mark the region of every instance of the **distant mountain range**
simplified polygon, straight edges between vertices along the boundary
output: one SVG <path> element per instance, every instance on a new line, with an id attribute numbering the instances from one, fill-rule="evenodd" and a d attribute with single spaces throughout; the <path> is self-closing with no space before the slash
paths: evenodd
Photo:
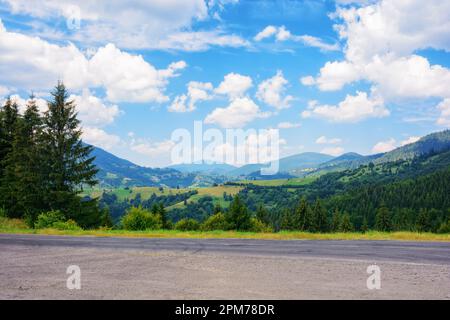
<path id="1" fill-rule="evenodd" d="M 98 178 L 101 186 L 115 187 L 124 186 L 165 186 L 172 187 L 205 186 L 230 180 L 251 179 L 275 179 L 288 178 L 294 176 L 304 176 L 357 168 L 372 162 L 376 164 L 411 159 L 423 155 L 442 152 L 450 150 L 450 129 L 425 136 L 416 142 L 398 148 L 388 153 L 365 156 L 355 153 L 347 153 L 337 157 L 319 153 L 307 152 L 283 158 L 279 160 L 279 174 L 272 176 L 260 176 L 260 169 L 268 165 L 258 164 L 250 164 L 238 168 L 227 164 L 186 164 L 176 165 L 165 168 L 150 168 L 139 166 L 127 160 L 121 159 L 98 147 L 94 147 L 93 154 L 96 158 L 94 162 L 99 169 Z"/>

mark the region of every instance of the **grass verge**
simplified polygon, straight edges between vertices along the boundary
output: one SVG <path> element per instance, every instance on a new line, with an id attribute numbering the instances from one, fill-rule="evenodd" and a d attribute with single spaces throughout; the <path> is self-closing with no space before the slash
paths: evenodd
<path id="1" fill-rule="evenodd" d="M 32 229 L 28 228 L 18 220 L 5 222 L 10 219 L 0 218 L 0 234 L 27 234 L 50 235 L 89 236 L 108 237 L 147 238 L 184 238 L 207 239 L 229 239 L 233 238 L 242 239 L 285 240 L 388 240 L 411 241 L 429 241 L 450 242 L 450 234 L 441 234 L 406 232 L 390 232 L 392 233 L 372 231 L 365 233 L 328 233 L 320 234 L 316 233 L 298 232 L 262 233 L 227 231 L 211 231 L 207 232 L 193 231 L 159 230 L 136 231 L 116 230 L 82 230 L 78 231 L 49 229 Z"/>

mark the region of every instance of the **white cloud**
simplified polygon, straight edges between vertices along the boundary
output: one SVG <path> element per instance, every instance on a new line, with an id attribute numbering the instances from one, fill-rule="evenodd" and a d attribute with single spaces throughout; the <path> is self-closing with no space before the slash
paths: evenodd
<path id="1" fill-rule="evenodd" d="M 391 151 L 395 149 L 396 147 L 396 140 L 392 138 L 390 140 L 378 142 L 372 149 L 372 152 L 377 153 L 383 153 Z"/>
<path id="2" fill-rule="evenodd" d="M 344 153 L 344 149 L 341 147 L 329 147 L 321 150 L 321 153 L 330 155 L 334 156 L 338 156 L 343 154 Z"/>
<path id="3" fill-rule="evenodd" d="M 385 108 L 383 99 L 377 96 L 368 97 L 367 93 L 358 91 L 355 96 L 349 95 L 336 106 L 334 105 L 320 105 L 315 102 L 310 104 L 307 110 L 302 112 L 302 117 L 307 118 L 313 117 L 316 118 L 322 118 L 334 122 L 357 122 L 369 118 L 381 118 L 389 115 L 389 111 Z"/>
<path id="4" fill-rule="evenodd" d="M 188 89 L 187 93 L 180 96 L 176 96 L 171 104 L 168 109 L 171 112 L 190 112 L 196 110 L 196 103 L 202 101 L 210 100 L 212 98 L 211 91 L 214 89 L 211 83 L 207 83 L 192 81 L 187 84 Z"/>
<path id="5" fill-rule="evenodd" d="M 177 71 L 186 67 L 186 63 L 181 61 L 170 64 L 167 69 L 158 70 L 139 55 L 133 55 L 122 51 L 110 44 L 100 48 L 89 58 L 72 44 L 64 46 L 55 45 L 36 37 L 32 37 L 17 33 L 5 31 L 0 20 L 0 73 L 9 75 L 7 79 L 3 78 L 0 81 L 8 81 L 7 85 L 29 90 L 47 90 L 53 87 L 59 79 L 63 80 L 69 89 L 73 90 L 96 87 L 103 87 L 106 91 L 108 100 L 115 102 L 125 101 L 134 102 L 164 102 L 168 100 L 164 92 L 170 78 L 177 76 Z"/>
<path id="6" fill-rule="evenodd" d="M 23 114 L 29 101 L 29 98 L 23 98 L 19 95 L 17 94 L 13 94 L 9 96 L 11 100 L 15 102 L 18 106 L 19 113 Z M 41 114 L 48 110 L 48 106 L 47 101 L 41 98 L 35 97 L 35 102 L 38 109 Z M 0 106 L 2 106 L 5 104 L 6 98 L 2 99 L 0 97 Z"/>
<path id="7" fill-rule="evenodd" d="M 105 131 L 99 128 L 91 127 L 82 127 L 82 139 L 87 143 L 109 150 L 121 143 L 121 139 L 118 136 L 106 133 Z"/>
<path id="8" fill-rule="evenodd" d="M 437 107 L 440 112 L 440 115 L 438 119 L 437 120 L 437 124 L 442 126 L 449 127 L 450 127 L 450 99 L 446 99 L 439 103 L 439 105 Z"/>
<path id="9" fill-rule="evenodd" d="M 252 87 L 252 80 L 250 77 L 241 75 L 236 73 L 228 73 L 224 78 L 224 79 L 214 91 L 218 94 L 228 95 L 230 99 L 241 97 Z"/>
<path id="10" fill-rule="evenodd" d="M 329 44 L 324 42 L 319 38 L 309 35 L 295 35 L 293 34 L 283 26 L 278 27 L 270 25 L 266 27 L 254 37 L 254 41 L 258 42 L 268 38 L 275 37 L 276 41 L 282 42 L 285 41 L 291 41 L 300 42 L 307 46 L 312 47 L 318 48 L 323 51 L 336 51 L 340 49 L 338 44 Z"/>
<path id="11" fill-rule="evenodd" d="M 95 127 L 108 125 L 113 122 L 120 113 L 119 107 L 116 105 L 110 105 L 106 104 L 99 98 L 95 96 L 91 95 L 90 90 L 84 89 L 81 95 L 72 95 L 68 98 L 75 101 L 76 106 L 76 110 L 78 113 L 78 117 L 82 122 L 83 125 L 90 126 L 95 126 Z"/>
<path id="12" fill-rule="evenodd" d="M 316 143 L 319 144 L 339 144 L 343 141 L 341 139 L 337 138 L 327 138 L 326 136 L 322 136 L 318 138 L 317 137 Z"/>
<path id="13" fill-rule="evenodd" d="M 280 122 L 277 127 L 280 129 L 284 129 L 297 128 L 301 126 L 301 124 L 300 123 L 284 122 Z"/>
<path id="14" fill-rule="evenodd" d="M 326 91 L 339 90 L 346 84 L 361 80 L 368 80 L 385 100 L 408 98 L 423 98 L 434 97 L 449 98 L 450 92 L 446 85 L 450 80 L 450 69 L 439 65 L 431 65 L 427 59 L 417 54 L 418 50 L 429 48 L 450 51 L 450 38 L 447 33 L 450 28 L 450 3 L 437 0 L 424 1 L 418 0 L 403 1 L 383 0 L 376 3 L 368 1 L 361 8 L 349 7 L 339 7 L 333 17 L 337 19 L 339 23 L 335 27 L 341 39 L 346 41 L 344 61 L 327 62 L 314 80 L 308 78 L 308 85 L 317 84 L 320 90 Z"/>
<path id="15" fill-rule="evenodd" d="M 286 88 L 285 88 L 288 82 L 283 76 L 282 71 L 277 71 L 275 76 L 266 80 L 259 84 L 258 89 L 256 96 L 259 100 L 264 102 L 269 105 L 277 109 L 282 109 L 290 107 L 290 103 L 293 99 L 293 97 L 289 95 L 284 97 L 282 96 Z"/>
<path id="16" fill-rule="evenodd" d="M 8 88 L 4 86 L 0 86 L 0 97 L 3 97 L 9 94 L 10 93 L 10 89 L 8 89 Z"/>
<path id="17" fill-rule="evenodd" d="M 278 32 L 278 28 L 274 26 L 270 25 L 266 27 L 262 30 L 262 31 L 257 34 L 254 38 L 255 41 L 260 41 L 266 38 L 268 38 L 274 35 Z"/>
<path id="18" fill-rule="evenodd" d="M 316 82 L 314 78 L 315 77 L 309 76 L 305 76 L 300 79 L 300 82 L 305 86 L 311 86 L 315 84 Z"/>
<path id="19" fill-rule="evenodd" d="M 205 124 L 217 124 L 224 128 L 239 128 L 243 127 L 248 123 L 258 118 L 268 117 L 268 114 L 261 112 L 260 108 L 248 97 L 243 98 L 237 98 L 231 101 L 230 105 L 224 108 L 217 108 L 210 113 L 205 119 Z"/>
<path id="20" fill-rule="evenodd" d="M 420 138 L 421 137 L 416 136 L 412 136 L 400 142 L 400 146 L 404 146 L 409 144 L 417 142 Z"/>

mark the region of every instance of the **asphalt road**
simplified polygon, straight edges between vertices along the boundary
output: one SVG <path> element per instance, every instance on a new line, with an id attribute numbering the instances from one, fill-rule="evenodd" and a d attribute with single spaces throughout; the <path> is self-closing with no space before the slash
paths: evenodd
<path id="1" fill-rule="evenodd" d="M 165 239 L 76 237 L 27 235 L 0 235 L 0 299 L 450 299 L 450 243 L 383 241 L 288 241 L 221 239 Z M 68 290 L 67 285 L 67 267 L 75 264 L 81 268 L 81 290 Z M 368 266 L 377 265 L 381 271 L 381 290 L 371 290 L 367 288 Z"/>
<path id="2" fill-rule="evenodd" d="M 429 263 L 450 265 L 450 243 L 434 242 L 377 241 L 300 240 L 283 241 L 277 240 L 229 239 L 170 239 L 91 237 L 48 236 L 30 235 L 0 235 L 0 245 L 16 245 L 83 248 L 101 248 L 129 250 L 162 251 L 178 251 L 198 253 L 203 252 L 226 253 L 233 253 L 249 255 L 313 257 L 321 258 L 393 261 L 416 263 Z"/>

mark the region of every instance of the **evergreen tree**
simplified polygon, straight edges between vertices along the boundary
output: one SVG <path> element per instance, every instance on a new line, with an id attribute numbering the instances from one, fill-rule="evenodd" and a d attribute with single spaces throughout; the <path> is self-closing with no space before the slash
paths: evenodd
<path id="1" fill-rule="evenodd" d="M 340 212 L 338 208 L 336 208 L 333 214 L 331 226 L 331 230 L 334 232 L 339 232 L 341 223 L 341 216 Z"/>
<path id="2" fill-rule="evenodd" d="M 310 230 L 311 224 L 311 215 L 306 198 L 302 198 L 299 205 L 297 207 L 295 211 L 295 215 L 293 223 L 293 227 L 298 230 L 302 231 L 306 231 Z"/>
<path id="3" fill-rule="evenodd" d="M 14 137 L 14 133 L 16 128 L 16 123 L 19 117 L 18 108 L 17 104 L 8 97 L 1 111 L 0 116 L 0 177 L 2 176 L 4 171 L 6 158 L 9 152 L 11 152 Z"/>
<path id="4" fill-rule="evenodd" d="M 256 218 L 260 221 L 269 226 L 270 222 L 269 214 L 266 208 L 261 204 L 260 204 L 257 209 L 256 214 Z"/>
<path id="5" fill-rule="evenodd" d="M 421 232 L 427 232 L 431 230 L 430 216 L 429 211 L 425 209 L 421 209 L 417 218 L 417 221 L 416 226 L 418 231 Z"/>
<path id="6" fill-rule="evenodd" d="M 364 215 L 363 221 L 361 227 L 361 231 L 362 233 L 366 233 L 369 229 L 367 217 L 365 216 Z"/>
<path id="7" fill-rule="evenodd" d="M 251 216 L 247 208 L 238 195 L 236 195 L 230 205 L 227 215 L 227 219 L 231 227 L 236 230 L 241 231 L 249 230 L 251 227 Z"/>
<path id="8" fill-rule="evenodd" d="M 376 216 L 376 224 L 375 226 L 377 230 L 382 231 L 391 231 L 392 227 L 391 223 L 391 219 L 389 210 L 386 206 L 382 205 L 377 211 Z"/>
<path id="9" fill-rule="evenodd" d="M 312 212 L 312 224 L 311 231 L 316 232 L 327 232 L 328 230 L 328 221 L 327 212 L 322 205 L 320 199 L 317 199 L 313 209 Z"/>
<path id="10" fill-rule="evenodd" d="M 290 231 L 298 229 L 298 228 L 295 227 L 296 223 L 295 222 L 295 218 L 292 212 L 292 210 L 288 209 L 284 209 L 281 214 L 280 229 Z"/>
<path id="11" fill-rule="evenodd" d="M 343 232 L 349 232 L 353 231 L 354 228 L 350 218 L 350 215 L 346 212 L 345 212 L 342 217 L 340 228 L 340 231 Z"/>
<path id="12" fill-rule="evenodd" d="M 33 96 L 31 96 L 23 117 L 17 119 L 11 153 L 7 154 L 5 172 L 2 185 L 2 193 L 11 216 L 21 218 L 25 215 L 30 225 L 34 224 L 37 214 L 47 209 L 43 201 L 44 197 L 43 190 L 42 162 L 41 155 L 46 151 L 42 149 L 41 139 L 42 121 Z"/>
<path id="13" fill-rule="evenodd" d="M 89 156 L 94 147 L 83 144 L 81 137 L 80 122 L 77 118 L 74 101 L 68 101 L 68 93 L 63 83 L 59 82 L 52 94 L 53 98 L 48 104 L 48 110 L 45 114 L 44 119 L 45 128 L 42 132 L 46 158 L 44 162 L 45 166 L 47 202 L 52 210 L 59 210 L 65 214 L 66 218 L 75 220 L 81 227 L 90 227 L 100 224 L 100 214 L 96 204 L 96 200 L 90 199 L 81 199 L 78 195 L 84 185 L 93 186 L 97 183 L 95 176 L 98 171 L 93 163 L 94 157 Z"/>

